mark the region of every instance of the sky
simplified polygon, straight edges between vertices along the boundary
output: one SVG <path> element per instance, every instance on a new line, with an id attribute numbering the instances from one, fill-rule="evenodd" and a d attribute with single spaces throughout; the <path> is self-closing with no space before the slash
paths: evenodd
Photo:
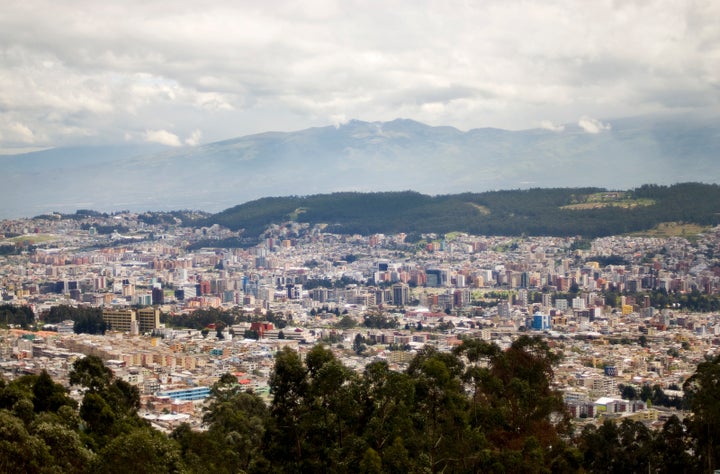
<path id="1" fill-rule="evenodd" d="M 171 146 L 190 146 L 266 131 L 286 131 L 343 123 L 348 120 L 383 121 L 405 117 L 433 125 L 449 125 L 464 130 L 486 126 L 516 130 L 540 127 L 562 131 L 565 124 L 576 124 L 592 134 L 611 129 L 613 118 L 670 113 L 711 114 L 720 111 L 720 1 L 714 0 L 569 0 L 401 1 L 305 0 L 301 1 L 73 0 L 4 0 L 0 17 L 0 151 L 13 151 L 76 145 L 160 143 Z"/>

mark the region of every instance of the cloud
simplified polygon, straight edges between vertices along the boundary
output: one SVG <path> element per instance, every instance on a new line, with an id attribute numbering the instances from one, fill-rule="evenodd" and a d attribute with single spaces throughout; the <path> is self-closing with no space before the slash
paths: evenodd
<path id="1" fill-rule="evenodd" d="M 267 6 L 220 0 L 201 5 L 189 0 L 146 2 L 138 0 L 119 2 L 73 1 L 73 9 L 49 0 L 6 0 L 0 24 L 0 124 L 19 123 L 31 129 L 39 145 L 70 144 L 122 141 L 125 130 L 164 130 L 170 122 L 176 136 L 190 137 L 195 129 L 204 130 L 204 142 L 269 130 L 290 130 L 338 123 L 337 116 L 373 121 L 407 117 L 435 125 L 450 125 L 463 129 L 492 126 L 512 129 L 535 128 L 542 120 L 552 124 L 571 123 L 582 115 L 613 118 L 670 111 L 689 112 L 717 110 L 719 106 L 720 32 L 714 20 L 720 16 L 720 2 L 679 2 L 675 0 L 630 0 L 619 2 L 588 2 L 578 9 L 571 0 L 549 0 L 542 2 L 400 2 L 368 9 L 363 3 L 334 0 L 282 1 Z M 0 147 L 10 145 L 9 133 L 0 137 Z M 603 131 L 595 123 L 588 130 Z"/>
<path id="2" fill-rule="evenodd" d="M 565 130 L 565 126 L 561 124 L 555 124 L 551 121 L 547 120 L 542 120 L 539 124 L 541 128 L 555 132 L 562 132 Z"/>
<path id="3" fill-rule="evenodd" d="M 145 133 L 144 140 L 147 142 L 157 143 L 173 147 L 178 147 L 183 146 L 178 136 L 172 133 L 165 130 L 147 130 Z"/>
<path id="4" fill-rule="evenodd" d="M 586 132 L 592 134 L 597 134 L 602 132 L 611 130 L 611 125 L 603 123 L 596 119 L 584 116 L 578 121 L 578 125 Z"/>
<path id="5" fill-rule="evenodd" d="M 330 116 L 330 120 L 332 124 L 336 129 L 343 125 L 348 123 L 349 120 L 345 114 L 334 114 Z"/>
<path id="6" fill-rule="evenodd" d="M 8 131 L 12 141 L 21 143 L 25 143 L 30 144 L 34 142 L 35 138 L 34 134 L 31 129 L 22 123 L 16 122 L 9 124 Z"/>
<path id="7" fill-rule="evenodd" d="M 195 129 L 190 135 L 190 136 L 185 139 L 185 144 L 189 146 L 196 146 L 200 144 L 200 140 L 202 136 L 202 132 L 198 129 Z"/>

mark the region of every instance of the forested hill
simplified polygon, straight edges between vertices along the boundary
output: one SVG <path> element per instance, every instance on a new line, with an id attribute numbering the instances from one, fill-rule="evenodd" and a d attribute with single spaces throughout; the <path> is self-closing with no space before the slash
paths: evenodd
<path id="1" fill-rule="evenodd" d="M 683 183 L 669 186 L 647 185 L 627 191 L 611 191 L 600 188 L 565 188 L 514 190 L 430 196 L 411 191 L 397 192 L 357 193 L 351 192 L 285 197 L 268 197 L 233 207 L 212 216 L 201 224 L 206 225 L 218 224 L 234 230 L 244 229 L 244 237 L 254 237 L 263 232 L 268 225 L 294 221 L 313 224 L 327 224 L 329 232 L 366 234 L 379 233 L 443 233 L 458 231 L 481 235 L 536 235 L 571 236 L 580 235 L 588 238 L 649 230 L 665 222 L 680 222 L 704 226 L 720 224 L 720 186 L 712 184 Z"/>

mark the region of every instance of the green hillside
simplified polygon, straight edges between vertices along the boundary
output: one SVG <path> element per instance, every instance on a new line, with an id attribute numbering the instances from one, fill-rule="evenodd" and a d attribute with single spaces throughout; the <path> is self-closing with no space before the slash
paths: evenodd
<path id="1" fill-rule="evenodd" d="M 411 191 L 366 193 L 345 192 L 319 195 L 263 198 L 230 208 L 208 218 L 202 225 L 218 224 L 234 230 L 244 229 L 244 236 L 251 237 L 259 235 L 269 224 L 278 224 L 292 220 L 312 224 L 326 224 L 329 232 L 369 234 L 373 233 L 422 232 L 444 233 L 458 231 L 481 235 L 540 235 L 593 237 L 647 231 L 667 222 L 680 222 L 704 226 L 720 224 L 720 186 L 696 183 L 683 183 L 670 186 L 646 185 L 629 191 L 610 191 L 599 188 L 564 188 L 513 190 L 434 196 L 430 196 Z"/>

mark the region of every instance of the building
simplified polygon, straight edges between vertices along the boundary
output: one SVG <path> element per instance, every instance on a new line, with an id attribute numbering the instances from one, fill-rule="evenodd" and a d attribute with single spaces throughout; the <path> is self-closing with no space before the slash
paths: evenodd
<path id="1" fill-rule="evenodd" d="M 397 283 L 392 286 L 392 293 L 393 303 L 397 306 L 402 306 L 406 305 L 409 301 L 409 285 L 402 283 Z"/>
<path id="2" fill-rule="evenodd" d="M 157 392 L 157 397 L 167 397 L 173 400 L 192 401 L 203 400 L 210 395 L 210 387 L 200 386 L 198 387 L 194 387 Z"/>
<path id="3" fill-rule="evenodd" d="M 510 317 L 511 313 L 511 307 L 509 301 L 501 301 L 498 305 L 498 316 L 505 319 Z"/>
<path id="4" fill-rule="evenodd" d="M 429 269 L 425 271 L 426 277 L 426 285 L 429 287 L 440 287 L 447 286 L 448 282 L 448 271 L 443 269 Z"/>
<path id="5" fill-rule="evenodd" d="M 140 333 L 146 333 L 151 332 L 156 329 L 160 327 L 160 312 L 159 308 L 155 307 L 148 307 L 137 310 L 137 320 L 139 325 L 139 329 Z"/>
<path id="6" fill-rule="evenodd" d="M 551 328 L 551 320 L 549 315 L 546 315 L 539 312 L 535 312 L 532 317 L 531 328 L 534 330 L 546 330 Z"/>
<path id="7" fill-rule="evenodd" d="M 153 287 L 151 295 L 152 304 L 155 305 L 160 305 L 164 304 L 164 292 L 162 288 L 160 287 Z"/>
<path id="8" fill-rule="evenodd" d="M 103 309 L 103 319 L 107 326 L 107 329 L 113 331 L 137 333 L 148 333 L 160 327 L 160 312 L 158 308 L 151 307 L 147 307 L 138 310 L 132 309 Z"/>

